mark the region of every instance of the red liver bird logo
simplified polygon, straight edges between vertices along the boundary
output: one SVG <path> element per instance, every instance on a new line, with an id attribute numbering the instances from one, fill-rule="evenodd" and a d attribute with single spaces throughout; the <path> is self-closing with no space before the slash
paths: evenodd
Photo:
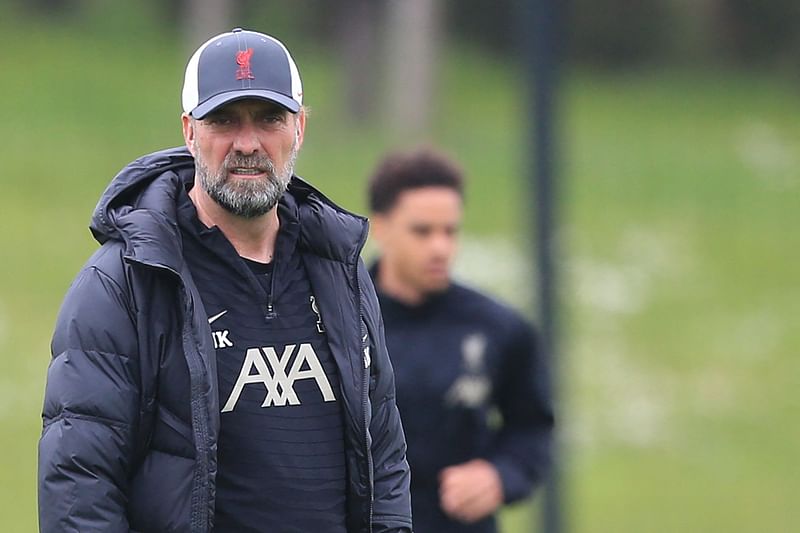
<path id="1" fill-rule="evenodd" d="M 250 79 L 254 79 L 250 64 L 253 53 L 253 48 L 249 48 L 244 51 L 238 51 L 236 55 L 236 62 L 238 66 L 236 77 L 237 80 Z"/>

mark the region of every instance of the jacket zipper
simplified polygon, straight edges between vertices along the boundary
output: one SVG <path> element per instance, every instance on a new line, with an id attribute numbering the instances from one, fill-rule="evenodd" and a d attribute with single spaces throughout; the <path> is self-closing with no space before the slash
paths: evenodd
<path id="1" fill-rule="evenodd" d="M 200 532 L 207 531 L 210 518 L 207 516 L 209 479 L 208 472 L 208 455 L 198 453 L 198 462 L 201 467 L 194 473 L 194 482 L 201 487 L 199 491 L 192 493 L 190 506 L 194 511 L 190 517 L 191 530 Z M 184 315 L 181 334 L 184 353 L 199 355 L 200 351 L 194 340 L 191 331 L 193 326 L 191 319 L 194 315 L 191 305 L 191 299 L 183 279 L 179 272 L 167 266 L 143 262 L 128 255 L 125 260 L 141 265 L 146 268 L 154 268 L 168 272 L 176 277 L 183 299 L 183 311 Z M 200 385 L 207 380 L 197 380 L 191 385 L 190 396 L 192 423 L 196 431 L 198 452 L 202 448 L 207 450 L 208 440 L 208 432 L 207 421 L 203 414 L 199 399 L 201 395 Z M 186 357 L 190 375 L 199 376 L 205 372 L 203 365 L 199 363 L 197 357 Z"/>
<path id="2" fill-rule="evenodd" d="M 355 274 L 356 286 L 358 290 L 357 299 L 358 305 L 357 314 L 361 329 L 361 353 L 363 366 L 362 389 L 362 405 L 364 429 L 363 439 L 367 461 L 369 484 L 369 500 L 368 523 L 368 532 L 372 532 L 374 494 L 374 481 L 373 462 L 368 437 L 368 418 L 367 411 L 369 404 L 369 378 L 371 370 L 371 362 L 369 353 L 368 334 L 367 328 L 362 316 L 361 289 L 358 277 L 358 267 L 356 266 Z"/>
<path id="3" fill-rule="evenodd" d="M 199 454 L 198 459 L 204 467 L 198 474 L 202 477 L 201 483 L 202 489 L 199 494 L 192 494 L 193 503 L 197 505 L 196 509 L 200 511 L 192 517 L 192 531 L 207 531 L 209 520 L 207 513 L 207 499 L 200 504 L 198 500 L 208 493 L 208 456 Z M 208 441 L 208 431 L 205 419 L 202 415 L 198 400 L 201 394 L 199 381 L 192 384 L 191 392 L 192 418 L 193 423 L 197 429 L 198 437 L 201 441 L 203 450 L 207 448 Z M 192 339 L 191 330 L 192 326 L 187 319 L 195 314 L 190 308 L 191 302 L 185 286 L 181 281 L 181 289 L 184 294 L 185 306 L 184 313 L 186 317 L 183 327 L 183 335 L 184 351 L 190 346 L 195 353 L 199 353 L 199 349 Z M 198 375 L 205 372 L 203 367 L 195 357 L 190 357 L 186 359 L 192 375 L 192 370 Z M 207 474 L 203 476 L 202 470 Z"/>
<path id="4" fill-rule="evenodd" d="M 277 269 L 277 249 L 275 249 L 273 254 L 272 263 L 272 272 L 270 276 L 270 281 L 269 290 L 267 296 L 267 312 L 264 318 L 266 321 L 270 321 L 276 318 L 277 314 L 274 309 L 274 303 L 273 299 L 274 291 L 274 286 Z"/>

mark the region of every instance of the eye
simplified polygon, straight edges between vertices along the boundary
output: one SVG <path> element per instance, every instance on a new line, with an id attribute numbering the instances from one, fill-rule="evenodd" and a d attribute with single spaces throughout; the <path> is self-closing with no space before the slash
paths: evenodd
<path id="1" fill-rule="evenodd" d="M 413 225 L 411 228 L 411 232 L 415 235 L 422 238 L 426 237 L 430 235 L 432 231 L 432 227 L 427 225 Z"/>
<path id="2" fill-rule="evenodd" d="M 225 126 L 233 124 L 233 119 L 231 116 L 218 114 L 206 117 L 204 121 L 207 125 L 214 126 Z"/>
<path id="3" fill-rule="evenodd" d="M 270 112 L 263 114 L 260 118 L 261 122 L 268 124 L 279 124 L 284 122 L 285 120 L 284 114 L 277 112 Z"/>

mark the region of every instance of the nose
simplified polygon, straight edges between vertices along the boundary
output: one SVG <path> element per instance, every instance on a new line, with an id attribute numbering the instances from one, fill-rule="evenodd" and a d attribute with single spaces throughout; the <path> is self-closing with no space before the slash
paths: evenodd
<path id="1" fill-rule="evenodd" d="M 433 254 L 440 259 L 449 259 L 453 251 L 455 242 L 453 237 L 444 232 L 437 232 L 432 238 L 430 243 Z"/>
<path id="2" fill-rule="evenodd" d="M 244 155 L 249 155 L 258 151 L 260 145 L 256 129 L 248 121 L 239 128 L 234 139 L 233 147 L 235 151 Z"/>

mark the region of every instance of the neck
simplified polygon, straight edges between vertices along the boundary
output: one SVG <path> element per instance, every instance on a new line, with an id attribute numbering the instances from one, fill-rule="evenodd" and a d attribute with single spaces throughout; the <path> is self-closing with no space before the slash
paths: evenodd
<path id="1" fill-rule="evenodd" d="M 277 215 L 277 206 L 273 207 L 268 213 L 255 218 L 244 218 L 231 214 L 214 201 L 200 186 L 196 184 L 188 193 L 196 208 L 200 221 L 208 227 L 217 226 L 231 243 L 240 256 L 255 261 L 266 263 L 272 261 L 279 227 L 279 219 Z"/>
<path id="2" fill-rule="evenodd" d="M 383 260 L 378 263 L 378 286 L 382 292 L 408 306 L 416 306 L 421 304 L 425 301 L 427 294 L 404 280 L 388 261 Z"/>

